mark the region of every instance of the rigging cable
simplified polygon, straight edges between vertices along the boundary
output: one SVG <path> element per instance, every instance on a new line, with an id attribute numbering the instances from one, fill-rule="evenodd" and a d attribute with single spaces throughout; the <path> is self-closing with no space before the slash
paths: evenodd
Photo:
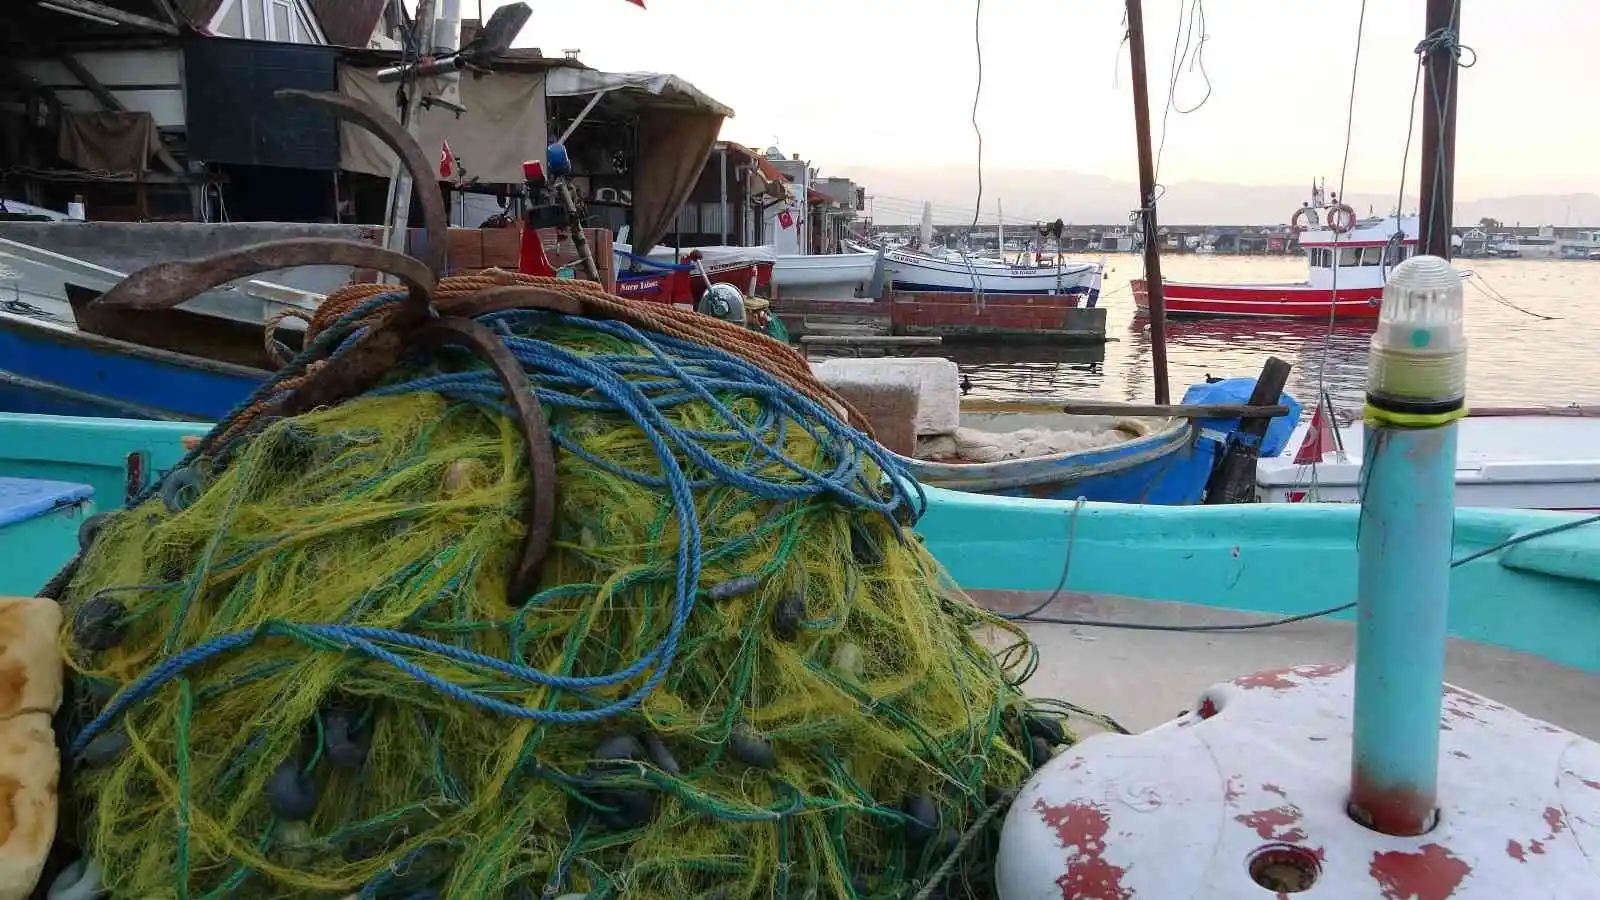
<path id="1" fill-rule="evenodd" d="M 1328 318 L 1318 362 L 1317 391 L 1317 402 L 1319 409 L 1327 396 L 1326 375 L 1336 323 L 1339 273 L 1343 263 L 1339 246 L 1340 232 L 1333 232 L 1332 275 Z M 1349 154 L 1353 138 L 1353 122 L 1367 2 L 1362 0 L 1358 16 L 1357 39 L 1353 60 L 1347 108 L 1346 128 L 1338 188 L 1339 203 L 1344 202 Z M 1307 500 L 1314 501 L 1319 498 L 1319 460 L 1312 460 Z M 1326 411 L 1331 419 L 1334 411 L 1330 408 Z M 1308 432 L 1306 441 L 1315 438 Z M 1399 228 L 1398 211 L 1395 220 Z"/>
<path id="2" fill-rule="evenodd" d="M 996 613 L 1004 618 L 1028 623 L 1079 627 L 1099 627 L 1126 630 L 1191 633 L 1249 631 L 1266 629 L 1329 616 L 1353 609 L 1359 604 L 1354 601 L 1310 612 L 1255 622 L 1212 625 L 1170 625 L 1046 616 L 1038 615 L 1038 611 L 1048 607 L 1064 589 L 1071 563 L 1072 547 L 1069 543 L 1061 578 L 1056 588 L 1045 601 L 1026 613 L 1009 615 Z M 1600 522 L 1600 513 L 1518 534 L 1485 548 L 1467 554 L 1451 561 L 1450 567 L 1454 569 L 1528 541 Z M 1071 527 L 1075 535 L 1077 512 L 1081 502 L 1073 510 Z"/>

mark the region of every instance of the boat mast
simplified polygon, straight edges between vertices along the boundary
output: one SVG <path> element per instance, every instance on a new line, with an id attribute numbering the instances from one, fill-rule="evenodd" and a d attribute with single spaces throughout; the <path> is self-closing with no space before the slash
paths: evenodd
<path id="1" fill-rule="evenodd" d="M 1145 275 L 1156 404 L 1168 404 L 1170 400 L 1167 368 L 1166 321 L 1163 280 L 1161 274 L 1155 203 L 1156 189 L 1151 134 L 1141 0 L 1127 0 L 1126 5 L 1140 182 L 1140 216 L 1144 239 Z"/>
<path id="2" fill-rule="evenodd" d="M 1005 259 L 1005 247 L 1004 224 L 1002 202 L 998 197 L 996 201 L 997 209 L 997 216 L 998 224 L 997 241 L 999 250 L 1003 260 Z"/>
<path id="3" fill-rule="evenodd" d="M 1455 149 L 1457 76 L 1459 28 L 1459 0 L 1427 0 L 1425 25 L 1429 47 L 1424 74 L 1422 122 L 1419 253 L 1450 259 L 1452 250 L 1452 216 Z"/>

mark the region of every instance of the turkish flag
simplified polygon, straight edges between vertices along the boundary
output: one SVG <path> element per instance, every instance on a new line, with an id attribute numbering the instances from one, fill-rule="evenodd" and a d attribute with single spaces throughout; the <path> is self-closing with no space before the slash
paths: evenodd
<path id="1" fill-rule="evenodd" d="M 442 144 L 441 155 L 439 163 L 439 178 L 442 180 L 450 179 L 453 175 L 456 167 L 456 160 L 446 140 Z"/>
<path id="2" fill-rule="evenodd" d="M 792 215 L 787 209 L 779 213 L 777 217 L 777 221 L 783 229 L 788 229 L 792 227 L 794 223 L 794 219 Z"/>

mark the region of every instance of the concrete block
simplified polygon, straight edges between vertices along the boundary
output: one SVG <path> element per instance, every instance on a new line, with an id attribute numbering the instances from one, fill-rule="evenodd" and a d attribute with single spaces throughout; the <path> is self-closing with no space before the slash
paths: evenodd
<path id="1" fill-rule="evenodd" d="M 835 382 L 892 382 L 907 377 L 916 385 L 917 403 L 915 418 L 915 435 L 952 434 L 960 424 L 960 372 L 956 363 L 948 359 L 929 357 L 925 358 L 833 359 L 816 364 L 813 368 L 818 378 L 836 389 Z"/>
<path id="2" fill-rule="evenodd" d="M 911 376 L 904 372 L 891 374 L 857 371 L 840 375 L 825 382 L 868 420 L 878 442 L 891 451 L 904 456 L 912 456 L 917 443 L 918 384 Z M 831 362 L 858 362 L 862 360 L 831 360 L 817 365 L 817 369 Z"/>

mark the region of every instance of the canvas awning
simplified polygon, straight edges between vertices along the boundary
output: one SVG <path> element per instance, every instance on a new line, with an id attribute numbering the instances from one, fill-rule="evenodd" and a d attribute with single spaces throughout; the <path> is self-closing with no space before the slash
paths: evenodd
<path id="1" fill-rule="evenodd" d="M 589 96 L 594 98 L 568 129 L 568 134 L 598 102 L 606 102 L 608 110 L 638 117 L 637 141 L 640 151 L 633 170 L 632 240 L 637 246 L 652 247 L 671 229 L 680 209 L 692 190 L 716 142 L 723 120 L 734 112 L 675 75 L 644 72 L 611 73 L 588 69 L 567 68 L 549 71 L 545 89 L 552 98 Z"/>
<path id="2" fill-rule="evenodd" d="M 724 118 L 733 117 L 732 109 L 716 101 L 685 80 L 675 75 L 645 72 L 611 73 L 591 69 L 563 68 L 549 72 L 546 89 L 549 96 L 586 96 L 601 92 L 618 92 L 624 98 L 632 99 L 636 105 L 657 108 L 675 108 L 701 112 Z"/>
<path id="3" fill-rule="evenodd" d="M 499 71 L 479 77 L 464 73 L 460 80 L 461 103 L 467 111 L 458 117 L 453 110 L 438 106 L 420 111 L 417 142 L 432 162 L 446 141 L 467 177 L 481 182 L 519 184 L 523 181 L 522 161 L 539 157 L 547 143 L 546 94 L 546 71 Z M 344 170 L 389 177 L 395 162 L 394 154 L 371 134 L 356 126 L 340 123 L 340 167 Z M 382 109 L 395 108 L 395 84 L 379 84 L 375 70 L 340 63 L 339 72 L 340 91 L 348 96 L 372 102 Z"/>

